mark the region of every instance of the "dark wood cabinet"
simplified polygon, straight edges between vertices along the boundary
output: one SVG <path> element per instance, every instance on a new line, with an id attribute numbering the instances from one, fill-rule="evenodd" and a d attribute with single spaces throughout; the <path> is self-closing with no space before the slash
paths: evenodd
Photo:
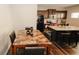
<path id="1" fill-rule="evenodd" d="M 67 18 L 67 11 L 57 11 L 56 9 L 40 10 L 37 11 L 37 15 L 39 16 L 39 15 L 44 15 L 45 20 L 46 18 L 50 18 L 51 15 L 53 15 L 53 17 L 51 17 L 56 19 L 66 19 Z M 55 17 L 54 17 L 55 16 Z"/>
<path id="2" fill-rule="evenodd" d="M 56 11 L 56 15 L 58 16 L 58 19 L 66 19 L 67 17 L 67 11 Z"/>
<path id="3" fill-rule="evenodd" d="M 48 14 L 47 10 L 38 10 L 37 13 L 38 17 L 40 15 L 44 15 L 45 20 L 47 17 L 48 19 Z"/>
<path id="4" fill-rule="evenodd" d="M 50 9 L 46 10 L 48 11 L 48 18 L 50 18 L 50 16 L 55 14 L 56 13 L 56 9 Z"/>

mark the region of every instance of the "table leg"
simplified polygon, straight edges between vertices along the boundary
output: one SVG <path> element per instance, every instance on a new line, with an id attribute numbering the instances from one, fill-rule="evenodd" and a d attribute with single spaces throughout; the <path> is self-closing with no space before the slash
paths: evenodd
<path id="1" fill-rule="evenodd" d="M 14 45 L 13 49 L 13 53 L 11 54 L 16 55 L 16 49 L 17 49 Z"/>

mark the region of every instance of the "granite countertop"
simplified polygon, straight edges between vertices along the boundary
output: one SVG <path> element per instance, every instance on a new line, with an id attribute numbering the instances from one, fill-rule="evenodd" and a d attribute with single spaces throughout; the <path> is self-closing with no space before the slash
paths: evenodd
<path id="1" fill-rule="evenodd" d="M 63 31 L 61 30 L 68 31 L 75 30 L 75 31 L 79 30 L 79 27 L 75 26 L 47 26 L 50 28 L 56 30 Z"/>

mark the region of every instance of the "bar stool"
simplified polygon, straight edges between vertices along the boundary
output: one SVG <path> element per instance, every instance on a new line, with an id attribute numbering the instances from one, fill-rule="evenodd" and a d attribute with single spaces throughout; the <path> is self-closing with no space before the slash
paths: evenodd
<path id="1" fill-rule="evenodd" d="M 51 31 L 47 31 L 45 32 L 44 32 L 47 38 L 51 41 Z"/>
<path id="2" fill-rule="evenodd" d="M 76 47 L 79 41 L 79 32 L 76 32 L 77 36 L 76 34 Z"/>
<path id="3" fill-rule="evenodd" d="M 79 32 L 75 31 L 73 31 L 71 35 L 71 39 L 70 44 L 71 42 L 72 47 L 76 47 L 79 40 Z"/>
<path id="4" fill-rule="evenodd" d="M 59 32 L 58 36 L 59 34 L 58 38 L 59 44 L 61 45 L 65 44 L 63 45 L 68 44 L 69 44 L 69 41 L 71 33 L 68 31 L 63 31 Z"/>

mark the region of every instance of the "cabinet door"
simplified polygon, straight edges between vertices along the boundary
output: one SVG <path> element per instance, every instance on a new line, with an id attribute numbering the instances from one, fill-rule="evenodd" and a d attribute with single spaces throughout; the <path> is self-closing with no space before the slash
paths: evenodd
<path id="1" fill-rule="evenodd" d="M 46 10 L 48 11 L 48 17 L 50 17 L 50 16 L 55 14 L 56 13 L 56 9 L 50 9 Z"/>
<path id="2" fill-rule="evenodd" d="M 57 15 L 57 18 L 60 19 L 66 19 L 67 17 L 67 11 L 56 11 Z"/>
<path id="3" fill-rule="evenodd" d="M 47 10 L 38 10 L 37 15 L 39 16 L 40 15 L 44 15 L 45 20 L 47 17 L 48 19 L 48 14 Z"/>

